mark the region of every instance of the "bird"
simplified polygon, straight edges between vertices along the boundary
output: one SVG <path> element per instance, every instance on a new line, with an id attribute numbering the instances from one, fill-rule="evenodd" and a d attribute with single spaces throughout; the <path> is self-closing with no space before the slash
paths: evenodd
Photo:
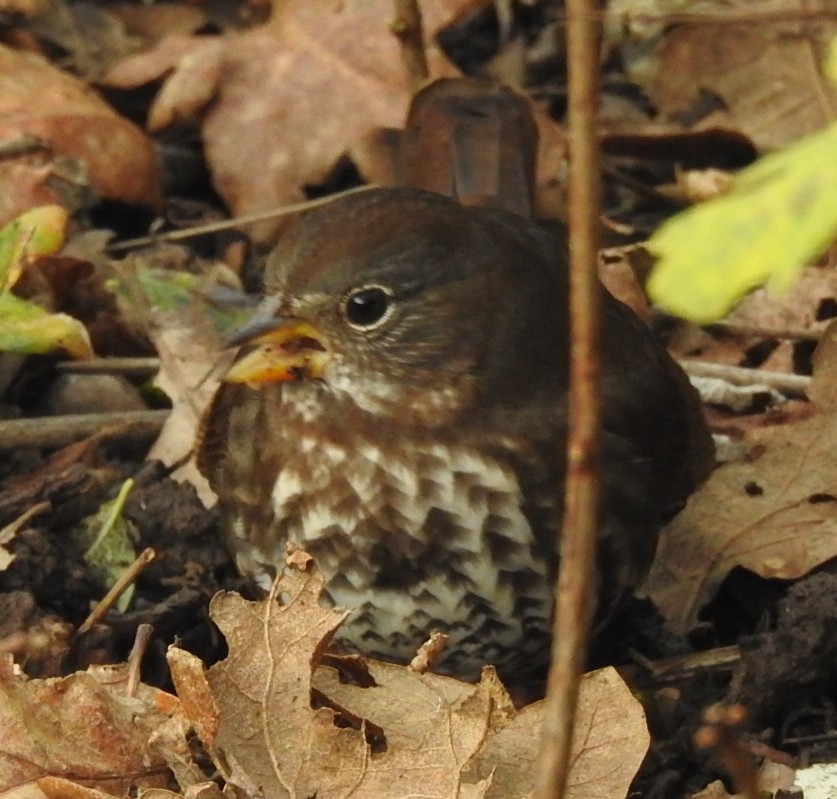
<path id="1" fill-rule="evenodd" d="M 504 679 L 524 682 L 548 668 L 556 571 L 560 560 L 555 531 L 562 517 L 569 378 L 567 235 L 499 209 L 462 206 L 453 199 L 414 188 L 374 189 L 340 198 L 306 214 L 288 230 L 266 260 L 262 302 L 230 342 L 240 348 L 204 418 L 198 444 L 198 466 L 214 489 L 227 539 L 239 571 L 266 589 L 283 567 L 289 542 L 311 554 L 325 577 L 323 602 L 352 610 L 336 637 L 346 649 L 388 661 L 407 663 L 433 630 L 446 633 L 450 640 L 433 669 L 466 680 L 477 679 L 484 665 L 493 664 Z M 603 289 L 601 479 L 595 595 L 599 628 L 647 576 L 661 529 L 712 468 L 712 446 L 697 395 L 682 371 L 635 314 Z"/>

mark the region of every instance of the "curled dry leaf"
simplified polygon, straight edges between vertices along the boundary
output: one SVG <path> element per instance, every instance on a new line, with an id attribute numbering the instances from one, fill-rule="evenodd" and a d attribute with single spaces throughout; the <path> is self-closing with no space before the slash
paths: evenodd
<path id="1" fill-rule="evenodd" d="M 106 198 L 156 209 L 162 204 L 162 190 L 157 160 L 150 140 L 138 127 L 115 113 L 113 109 L 78 79 L 54 67 L 41 57 L 0 46 L 0 140 L 11 140 L 26 135 L 33 136 L 44 143 L 52 156 L 62 156 L 78 159 L 86 168 L 91 184 L 100 195 Z M 15 186 L 15 192 L 5 191 L 0 208 L 0 222 L 33 205 L 61 200 L 45 184 L 52 171 L 41 162 L 23 156 L 3 162 L 0 174 L 4 187 Z M 15 182 L 6 179 L 13 173 Z"/>
<path id="2" fill-rule="evenodd" d="M 837 555 L 837 395 L 833 389 L 837 360 L 836 328 L 831 328 L 818 349 L 814 376 L 809 393 L 818 405 L 818 414 L 791 423 L 750 429 L 743 442 L 747 455 L 740 461 L 726 464 L 717 469 L 663 534 L 658 552 L 645 588 L 667 619 L 680 631 L 686 631 L 696 623 L 700 609 L 708 602 L 732 568 L 740 566 L 768 578 L 796 579 Z"/>
<path id="3" fill-rule="evenodd" d="M 136 697 L 124 696 L 124 673 L 117 667 L 99 667 L 61 679 L 29 680 L 14 673 L 8 662 L 2 662 L 0 671 L 0 793 L 21 784 L 59 778 L 84 782 L 89 788 L 97 788 L 110 795 L 124 795 L 137 787 L 165 786 L 169 777 L 164 758 L 149 745 L 150 735 L 169 718 L 158 706 L 156 690 L 145 689 Z"/>
<path id="4" fill-rule="evenodd" d="M 229 658 L 206 671 L 201 686 L 201 665 L 190 655 L 169 656 L 173 675 L 186 709 L 198 708 L 198 727 L 210 730 L 207 745 L 228 782 L 256 796 L 285 797 L 305 795 L 392 798 L 410 795 L 469 798 L 485 797 L 510 798 L 530 796 L 539 734 L 541 705 L 531 705 L 518 714 L 492 669 L 487 668 L 477 686 L 430 674 L 419 674 L 398 665 L 367 661 L 366 687 L 342 680 L 334 668 L 318 667 L 323 650 L 345 615 L 319 606 L 322 578 L 316 571 L 284 574 L 267 601 L 249 602 L 234 594 L 221 594 L 212 601 L 211 614 L 229 641 Z M 583 684 L 571 797 L 623 797 L 649 744 L 642 709 L 612 669 L 588 675 Z M 347 728 L 347 723 L 361 728 L 375 740 L 370 746 L 361 730 Z M 214 719 L 205 718 L 208 707 L 218 707 Z M 319 701 L 316 710 L 311 705 L 312 686 Z M 194 689 L 194 702 L 184 693 Z M 288 600 L 280 606 L 277 595 Z"/>

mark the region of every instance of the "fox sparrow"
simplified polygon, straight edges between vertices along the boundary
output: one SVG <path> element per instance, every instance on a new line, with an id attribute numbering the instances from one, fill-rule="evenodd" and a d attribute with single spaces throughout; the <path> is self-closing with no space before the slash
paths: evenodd
<path id="1" fill-rule="evenodd" d="M 463 207 L 448 198 L 415 189 L 389 189 L 349 196 L 308 214 L 285 235 L 268 260 L 265 277 L 266 298 L 237 341 L 248 345 L 229 371 L 206 417 L 199 447 L 199 465 L 213 486 L 239 569 L 266 584 L 284 561 L 286 541 L 296 542 L 313 555 L 326 576 L 327 600 L 355 610 L 340 632 L 342 642 L 374 657 L 404 661 L 436 628 L 452 636 L 437 670 L 472 679 L 487 662 L 516 679 L 543 668 L 548 660 L 556 553 L 555 530 L 561 512 L 568 371 L 567 268 L 563 237 L 501 210 Z M 602 494 L 598 563 L 598 614 L 603 620 L 644 577 L 654 554 L 659 526 L 676 511 L 711 466 L 711 445 L 695 394 L 681 371 L 627 307 L 607 295 L 604 306 Z"/>

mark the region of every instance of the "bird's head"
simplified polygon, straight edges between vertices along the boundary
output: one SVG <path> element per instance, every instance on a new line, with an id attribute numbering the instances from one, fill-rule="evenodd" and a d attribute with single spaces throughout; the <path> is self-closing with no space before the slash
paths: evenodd
<path id="1" fill-rule="evenodd" d="M 532 273 L 532 237 L 520 237 L 514 230 L 522 221 L 506 214 L 464 208 L 451 200 L 418 190 L 374 190 L 339 200 L 306 216 L 285 235 L 268 259 L 265 276 L 265 299 L 256 314 L 234 337 L 233 344 L 246 346 L 224 379 L 257 387 L 270 382 L 318 383 L 318 388 L 349 399 L 368 412 L 386 412 L 428 423 L 445 423 L 479 401 L 487 383 L 518 381 L 543 366 L 544 356 L 557 358 L 550 323 L 545 327 L 532 318 L 552 303 L 557 314 L 557 292 L 549 275 Z"/>

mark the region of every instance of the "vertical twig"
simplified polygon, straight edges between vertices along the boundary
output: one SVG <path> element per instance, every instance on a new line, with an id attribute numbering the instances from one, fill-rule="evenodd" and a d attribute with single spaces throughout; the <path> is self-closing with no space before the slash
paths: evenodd
<path id="1" fill-rule="evenodd" d="M 405 67 L 412 91 L 416 92 L 428 78 L 429 72 L 424 45 L 422 19 L 417 0 L 394 0 L 395 16 L 389 27 L 400 42 L 402 58 Z"/>
<path id="2" fill-rule="evenodd" d="M 565 510 L 561 540 L 561 555 L 552 656 L 535 793 L 537 799 L 555 799 L 564 796 L 570 768 L 572 737 L 580 679 L 583 669 L 592 604 L 591 590 L 594 583 L 594 554 L 598 523 L 598 485 L 597 464 L 599 413 L 599 288 L 596 270 L 600 192 L 599 155 L 595 125 L 598 100 L 598 67 L 600 34 L 599 9 L 595 0 L 566 0 L 567 30 L 570 162 L 570 203 L 569 208 L 571 271 L 571 374 Z"/>

